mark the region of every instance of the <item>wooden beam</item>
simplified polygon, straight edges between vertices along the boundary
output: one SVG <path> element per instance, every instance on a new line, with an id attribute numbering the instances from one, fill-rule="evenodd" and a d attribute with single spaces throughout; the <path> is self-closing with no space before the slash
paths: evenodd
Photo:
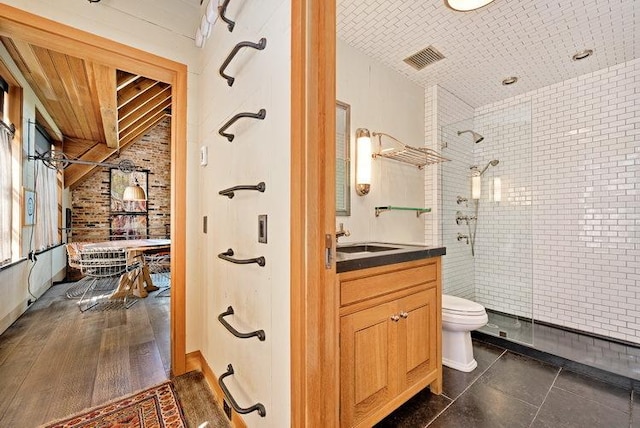
<path id="1" fill-rule="evenodd" d="M 145 77 L 140 77 L 130 84 L 118 91 L 117 96 L 117 105 L 121 108 L 148 90 L 159 82 L 149 79 Z"/>
<path id="2" fill-rule="evenodd" d="M 138 97 L 132 102 L 124 106 L 119 106 L 118 115 L 118 120 L 122 128 L 122 123 L 128 116 L 137 111 L 148 103 L 152 103 L 159 98 L 167 99 L 165 98 L 170 97 L 171 91 L 170 87 L 165 84 L 159 84 L 150 89 Z"/>
<path id="3" fill-rule="evenodd" d="M 116 70 L 112 67 L 106 66 L 99 64 L 92 64 L 93 72 L 100 108 L 101 117 L 103 125 L 105 139 L 107 147 L 114 149 L 118 148 L 118 132 L 117 113 Z"/>
<path id="4" fill-rule="evenodd" d="M 165 110 L 167 106 L 161 106 L 143 118 L 140 119 L 140 121 L 131 126 L 127 132 L 121 138 L 121 145 L 127 144 L 133 140 L 144 134 L 155 124 L 163 117 L 166 115 Z M 166 104 L 170 106 L 170 101 Z"/>
<path id="5" fill-rule="evenodd" d="M 167 83 L 171 83 L 175 78 L 175 70 L 185 65 L 147 52 L 138 50 L 122 44 L 30 13 L 0 2 L 0 35 L 9 37 L 90 61 L 110 65 L 117 69 L 121 69 Z M 123 54 L 123 48 L 136 51 L 135 55 Z M 101 49 L 94 49 L 99 45 Z"/>
<path id="6" fill-rule="evenodd" d="M 140 77 L 140 76 L 135 74 L 129 73 L 125 71 L 119 70 L 117 70 L 117 90 L 119 90 L 126 86 L 132 82 L 136 79 Z"/>
<path id="7" fill-rule="evenodd" d="M 145 117 L 155 112 L 159 109 L 163 110 L 171 106 L 171 100 L 170 91 L 166 91 L 164 95 L 148 102 L 133 114 L 124 119 L 119 121 L 119 128 L 120 136 L 125 135 L 130 127 L 141 120 L 144 120 Z"/>

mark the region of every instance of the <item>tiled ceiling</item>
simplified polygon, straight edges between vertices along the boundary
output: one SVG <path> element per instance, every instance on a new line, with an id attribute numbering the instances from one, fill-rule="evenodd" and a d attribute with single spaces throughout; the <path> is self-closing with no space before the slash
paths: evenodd
<path id="1" fill-rule="evenodd" d="M 640 57 L 640 0 L 498 0 L 478 10 L 464 13 L 454 11 L 445 6 L 444 0 L 337 0 L 337 25 L 338 37 L 359 50 L 402 74 L 424 87 L 430 87 L 437 84 L 447 89 L 472 106 L 477 107 Z M 402 60 L 431 45 L 446 57 L 418 72 Z M 594 49 L 594 55 L 582 61 L 571 61 L 572 54 L 585 49 Z M 517 76 L 520 80 L 512 86 L 502 86 L 501 81 L 508 76 Z"/>

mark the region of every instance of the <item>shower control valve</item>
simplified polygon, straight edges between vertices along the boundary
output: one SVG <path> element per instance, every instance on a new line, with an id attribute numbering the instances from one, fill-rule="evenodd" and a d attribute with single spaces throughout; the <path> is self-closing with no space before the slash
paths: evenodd
<path id="1" fill-rule="evenodd" d="M 466 244 L 468 245 L 469 243 L 469 239 L 468 235 L 463 235 L 465 234 L 458 233 L 457 238 L 458 241 L 466 240 Z"/>
<path id="2" fill-rule="evenodd" d="M 457 211 L 456 214 L 456 224 L 459 225 L 464 221 L 467 225 L 470 219 L 469 216 L 465 215 L 460 211 Z"/>
<path id="3" fill-rule="evenodd" d="M 457 202 L 458 206 L 459 205 L 463 203 L 465 204 L 466 207 L 468 200 L 468 198 L 465 198 L 459 195 L 458 194 L 456 202 Z"/>

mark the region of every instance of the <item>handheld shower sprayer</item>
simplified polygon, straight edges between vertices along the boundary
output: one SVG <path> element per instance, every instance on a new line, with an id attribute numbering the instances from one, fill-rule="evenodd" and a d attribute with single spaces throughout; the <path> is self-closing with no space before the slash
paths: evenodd
<path id="1" fill-rule="evenodd" d="M 458 131 L 457 134 L 460 135 L 464 133 L 471 133 L 473 138 L 473 140 L 475 143 L 479 143 L 484 140 L 484 137 L 480 134 L 472 130 L 466 130 L 462 131 Z"/>

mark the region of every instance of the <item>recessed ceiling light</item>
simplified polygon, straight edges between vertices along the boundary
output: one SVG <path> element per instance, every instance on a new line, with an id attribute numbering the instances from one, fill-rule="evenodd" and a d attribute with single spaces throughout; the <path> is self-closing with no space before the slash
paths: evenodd
<path id="1" fill-rule="evenodd" d="M 482 7 L 494 1 L 495 0 L 445 0 L 445 4 L 452 9 L 458 11 L 464 11 L 462 12 L 474 10 Z"/>
<path id="2" fill-rule="evenodd" d="M 514 76 L 513 76 L 505 78 L 502 82 L 502 85 L 506 85 L 505 86 L 514 84 L 515 83 L 518 81 L 518 78 Z"/>
<path id="3" fill-rule="evenodd" d="M 593 50 L 589 49 L 587 49 L 576 53 L 572 56 L 572 60 L 576 61 L 581 60 L 587 58 L 593 54 Z"/>

